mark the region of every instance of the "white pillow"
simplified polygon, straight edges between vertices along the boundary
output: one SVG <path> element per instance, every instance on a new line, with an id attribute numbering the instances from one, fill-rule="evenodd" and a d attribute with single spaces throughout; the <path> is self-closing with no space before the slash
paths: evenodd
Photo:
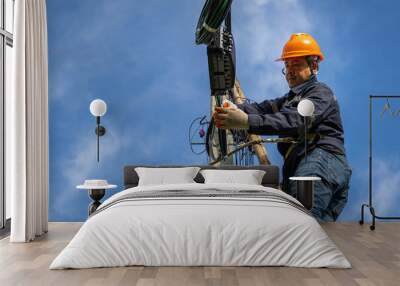
<path id="1" fill-rule="evenodd" d="M 262 170 L 223 170 L 207 169 L 205 170 L 201 170 L 200 172 L 204 178 L 206 183 L 229 183 L 244 184 L 257 185 L 261 185 L 263 177 L 266 172 Z"/>
<path id="2" fill-rule="evenodd" d="M 195 183 L 194 179 L 201 168 L 197 167 L 181 167 L 175 168 L 163 167 L 159 168 L 143 167 L 136 167 L 135 170 L 139 177 L 138 186 L 155 185 L 174 184 Z"/>

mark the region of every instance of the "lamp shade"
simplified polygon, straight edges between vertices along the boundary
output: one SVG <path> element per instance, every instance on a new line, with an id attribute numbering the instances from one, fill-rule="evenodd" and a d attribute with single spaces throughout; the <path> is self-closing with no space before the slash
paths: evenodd
<path id="1" fill-rule="evenodd" d="M 107 109 L 107 105 L 106 104 L 103 100 L 99 99 L 94 99 L 90 104 L 90 111 L 93 116 L 102 116 L 106 113 Z"/>
<path id="2" fill-rule="evenodd" d="M 312 101 L 308 99 L 304 99 L 300 101 L 297 107 L 297 109 L 300 115 L 305 116 L 312 116 L 314 112 L 315 108 L 315 107 Z"/>

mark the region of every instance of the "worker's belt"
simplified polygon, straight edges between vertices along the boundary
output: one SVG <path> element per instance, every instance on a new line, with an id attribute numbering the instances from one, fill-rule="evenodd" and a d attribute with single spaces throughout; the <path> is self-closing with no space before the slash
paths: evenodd
<path id="1" fill-rule="evenodd" d="M 285 157 L 284 155 L 285 160 L 286 160 L 294 148 L 297 144 L 304 143 L 305 138 L 303 136 L 300 141 L 297 141 L 297 143 L 292 143 L 286 152 Z M 309 133 L 311 134 L 307 134 L 307 141 L 311 141 L 312 143 L 317 137 L 318 139 L 322 137 L 319 133 Z"/>

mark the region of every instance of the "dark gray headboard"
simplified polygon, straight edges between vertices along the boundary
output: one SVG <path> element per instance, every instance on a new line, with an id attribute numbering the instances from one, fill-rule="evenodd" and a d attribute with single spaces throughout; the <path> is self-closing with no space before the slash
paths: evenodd
<path id="1" fill-rule="evenodd" d="M 267 171 L 262 180 L 262 185 L 268 187 L 279 188 L 279 167 L 270 165 L 246 166 L 227 166 L 215 167 L 208 165 L 195 165 L 203 169 L 218 169 L 233 170 L 254 169 Z M 167 168 L 176 167 L 187 167 L 185 166 L 164 165 L 158 166 L 152 165 L 129 165 L 124 167 L 124 189 L 138 186 L 138 176 L 134 169 L 137 167 L 163 167 Z M 204 183 L 204 179 L 200 173 L 198 173 L 194 180 L 199 183 Z"/>

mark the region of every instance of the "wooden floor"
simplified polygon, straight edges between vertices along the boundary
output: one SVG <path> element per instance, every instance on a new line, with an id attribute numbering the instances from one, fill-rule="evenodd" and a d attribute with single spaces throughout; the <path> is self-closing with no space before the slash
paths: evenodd
<path id="1" fill-rule="evenodd" d="M 281 267 L 129 267 L 74 270 L 48 270 L 49 265 L 58 253 L 62 250 L 77 231 L 82 224 L 76 223 L 49 223 L 49 234 L 31 243 L 9 243 L 9 237 L 0 241 L 0 286 L 35 285 L 66 285 L 70 286 L 81 285 L 134 285 L 138 286 L 157 285 L 177 286 L 182 285 L 253 285 L 257 286 L 266 285 L 379 285 L 387 286 L 400 284 L 400 223 L 387 223 L 379 222 L 375 231 L 370 231 L 367 225 L 360 226 L 356 223 L 330 223 L 323 226 L 326 231 L 344 253 L 354 267 L 348 270 L 334 269 L 312 269 Z"/>

